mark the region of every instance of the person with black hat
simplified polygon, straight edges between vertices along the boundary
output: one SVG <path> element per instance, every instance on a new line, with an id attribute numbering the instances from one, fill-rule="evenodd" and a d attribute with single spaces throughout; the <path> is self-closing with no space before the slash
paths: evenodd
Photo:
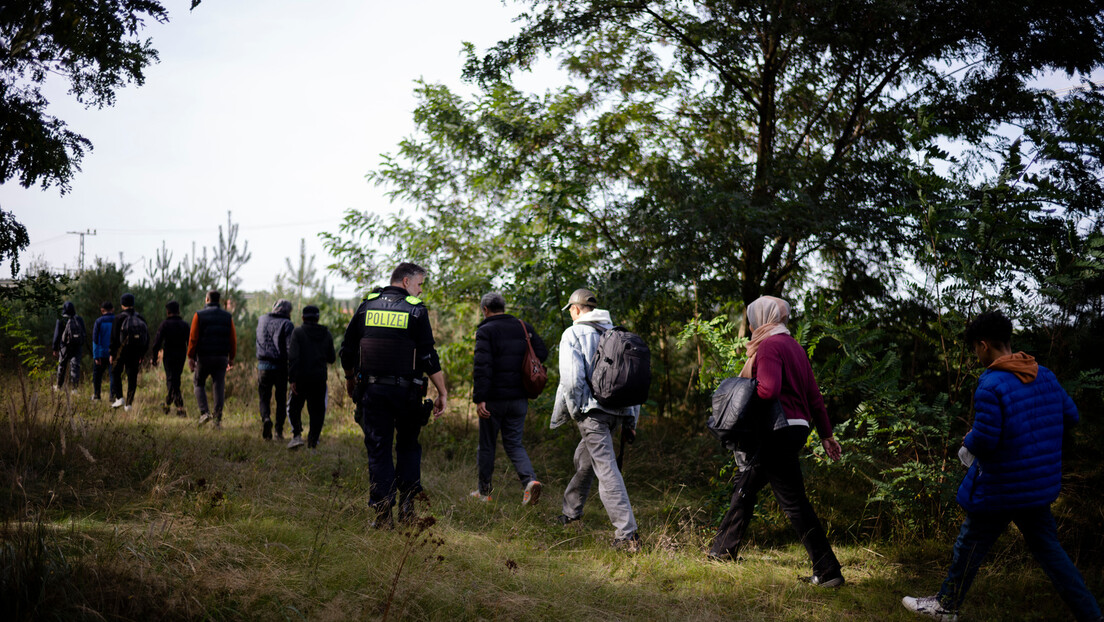
<path id="1" fill-rule="evenodd" d="M 182 417 L 186 416 L 182 395 L 182 385 L 181 378 L 186 359 L 188 341 L 190 330 L 189 323 L 181 318 L 179 302 L 172 300 L 165 305 L 167 317 L 158 327 L 153 344 L 152 364 L 157 365 L 160 350 L 164 350 L 163 366 L 166 376 L 167 394 L 162 408 L 165 414 L 169 414 L 171 406 L 175 405 L 177 416 Z"/>
<path id="2" fill-rule="evenodd" d="M 292 303 L 284 298 L 274 302 L 272 311 L 259 319 L 256 330 L 256 354 L 258 361 L 258 386 L 260 415 L 262 426 L 262 439 L 271 441 L 273 434 L 273 422 L 271 416 L 271 403 L 274 392 L 276 411 L 275 431 L 277 440 L 283 440 L 283 430 L 287 414 L 288 356 L 290 341 L 294 326 L 290 318 L 293 307 Z"/>
<path id="3" fill-rule="evenodd" d="M 220 306 L 220 291 L 212 290 L 206 293 L 204 308 L 195 314 L 191 323 L 187 355 L 189 368 L 194 374 L 193 378 L 195 395 L 200 413 L 198 424 L 203 425 L 213 420 L 215 429 L 220 429 L 225 396 L 225 373 L 233 367 L 237 344 L 236 331 L 231 314 Z M 206 389 L 206 381 L 209 376 L 212 381 L 212 390 L 214 402 L 214 414 L 209 411 Z"/>
<path id="4" fill-rule="evenodd" d="M 305 403 L 308 409 L 310 427 L 306 443 L 309 450 L 316 447 L 324 424 L 327 401 L 327 365 L 335 362 L 336 358 L 332 337 L 327 327 L 319 324 L 320 309 L 310 304 L 302 309 L 302 324 L 293 330 L 288 350 L 288 378 L 291 388 L 288 416 L 292 426 L 293 437 L 286 446 L 291 451 L 303 446 L 301 413 Z"/>
<path id="5" fill-rule="evenodd" d="M 59 362 L 57 370 L 57 379 L 55 390 L 61 390 L 65 381 L 67 368 L 70 384 L 70 391 L 75 392 L 79 383 L 82 352 L 85 341 L 86 332 L 83 320 L 76 312 L 74 302 L 66 301 L 62 308 L 62 318 L 56 321 L 53 337 L 53 353 Z"/>
<path id="6" fill-rule="evenodd" d="M 400 263 L 392 273 L 389 286 L 369 294 L 359 308 L 346 329 L 341 350 L 341 362 L 345 373 L 347 394 L 358 404 L 368 457 L 370 485 L 370 504 L 376 515 L 371 525 L 379 530 L 393 526 L 392 509 L 399 496 L 399 521 L 414 519 L 414 497 L 421 492 L 420 472 L 421 452 L 418 436 L 430 413 L 424 407 L 422 399 L 426 394 L 426 374 L 438 392 L 430 409 L 438 416 L 445 408 L 448 398 L 444 375 L 434 343 L 428 312 L 420 297 L 427 270 L 413 263 Z M 392 438 L 395 442 L 394 461 L 392 457 Z"/>
<path id="7" fill-rule="evenodd" d="M 621 471 L 616 462 L 613 435 L 618 428 L 630 438 L 635 438 L 636 423 L 640 410 L 639 405 L 614 409 L 601 406 L 593 395 L 588 381 L 601 334 L 614 327 L 609 312 L 599 308 L 593 291 L 581 287 L 573 292 L 563 310 L 568 310 L 574 323 L 562 333 L 559 349 L 560 378 L 549 427 L 555 428 L 573 419 L 582 436 L 574 455 L 575 473 L 565 489 L 561 514 L 557 519 L 563 526 L 580 519 L 594 478 L 598 478 L 600 498 L 615 529 L 614 548 L 636 553 L 641 547 L 634 515 Z"/>
<path id="8" fill-rule="evenodd" d="M 121 392 L 123 371 L 127 373 L 127 391 L 125 401 L 121 394 L 112 405 L 112 409 L 125 405 L 125 410 L 129 410 L 133 403 L 141 360 L 149 346 L 148 326 L 145 320 L 135 309 L 135 297 L 130 293 L 124 293 L 121 297 L 121 312 L 112 325 L 111 350 L 112 379 L 114 384 L 118 386 Z"/>
<path id="9" fill-rule="evenodd" d="M 104 301 L 100 307 L 100 315 L 94 323 L 92 334 L 93 362 L 93 401 L 101 400 L 101 387 L 105 372 L 109 383 L 109 400 L 113 401 L 122 394 L 121 388 L 117 385 L 113 377 L 110 364 L 112 327 L 115 319 L 113 304 L 109 301 Z"/>

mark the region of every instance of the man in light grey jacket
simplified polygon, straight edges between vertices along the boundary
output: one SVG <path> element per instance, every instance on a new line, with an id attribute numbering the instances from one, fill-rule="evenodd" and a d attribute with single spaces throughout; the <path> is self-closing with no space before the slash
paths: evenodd
<path id="1" fill-rule="evenodd" d="M 623 434 L 635 435 L 636 422 L 639 415 L 639 405 L 616 410 L 603 408 L 593 396 L 588 382 L 601 333 L 613 327 L 609 311 L 597 308 L 596 296 L 588 289 L 579 289 L 573 292 L 565 309 L 569 311 L 574 324 L 563 332 L 559 348 L 559 364 L 560 378 L 551 419 L 551 429 L 574 419 L 582 437 L 574 455 L 576 472 L 565 489 L 562 515 L 557 519 L 564 525 L 580 519 L 593 479 L 597 477 L 599 484 L 599 495 L 615 529 L 614 547 L 631 552 L 640 551 L 640 542 L 635 519 L 622 475 L 616 461 L 613 434 L 618 427 L 623 428 Z"/>

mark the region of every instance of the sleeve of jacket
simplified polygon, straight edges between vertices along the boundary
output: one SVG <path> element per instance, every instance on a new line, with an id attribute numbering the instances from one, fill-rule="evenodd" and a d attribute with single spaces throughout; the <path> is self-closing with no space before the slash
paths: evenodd
<path id="1" fill-rule="evenodd" d="M 477 329 L 476 334 L 473 361 L 473 388 L 472 399 L 474 403 L 486 402 L 491 389 L 493 370 L 493 363 L 492 344 L 489 334 L 490 330 L 486 325 Z"/>
<path id="2" fill-rule="evenodd" d="M 199 337 L 199 317 L 197 312 L 193 317 L 189 330 L 189 336 L 187 350 L 187 359 L 196 359 Z"/>
<path id="3" fill-rule="evenodd" d="M 345 331 L 340 349 L 341 366 L 347 375 L 354 372 L 357 368 L 359 363 L 359 353 L 360 329 L 363 325 L 365 321 L 364 303 L 363 302 L 347 326 Z"/>
<path id="4" fill-rule="evenodd" d="M 110 341 L 110 356 L 118 358 L 120 345 L 120 337 L 122 320 L 124 314 L 120 313 L 116 315 L 112 325 Z"/>
<path id="5" fill-rule="evenodd" d="M 1065 428 L 1069 429 L 1079 423 L 1079 413 L 1077 408 L 1072 399 L 1064 389 L 1059 384 L 1059 390 L 1061 393 L 1063 401 L 1063 418 Z"/>
<path id="6" fill-rule="evenodd" d="M 547 360 L 549 353 L 546 345 L 540 336 L 531 324 L 526 323 L 526 326 L 530 333 L 530 339 L 534 352 L 539 360 L 543 362 Z"/>
<path id="7" fill-rule="evenodd" d="M 164 342 L 164 331 L 167 321 L 163 321 L 159 326 L 156 332 L 154 342 L 151 350 L 153 355 L 156 356 L 159 351 L 163 348 Z"/>
<path id="8" fill-rule="evenodd" d="M 438 354 L 434 346 L 435 342 L 433 336 L 428 310 L 421 306 L 420 311 L 413 316 L 416 328 L 416 370 L 430 376 L 442 370 Z"/>
<path id="9" fill-rule="evenodd" d="M 300 340 L 305 337 L 302 331 L 292 332 L 287 348 L 288 360 L 288 379 L 292 382 L 297 382 L 299 377 L 300 369 L 300 359 L 303 347 Z"/>
<path id="10" fill-rule="evenodd" d="M 577 418 L 582 414 L 582 409 L 587 403 L 587 394 L 589 390 L 586 377 L 588 365 L 580 338 L 575 330 L 569 330 L 564 333 L 560 346 L 560 358 L 559 362 L 560 382 L 564 387 L 563 396 L 567 413 L 573 418 Z"/>
<path id="11" fill-rule="evenodd" d="M 334 344 L 332 336 L 327 328 L 325 332 L 326 340 L 326 350 L 325 355 L 327 364 L 333 364 L 336 360 L 336 356 L 334 348 Z"/>
<path id="12" fill-rule="evenodd" d="M 996 450 L 1001 437 L 1003 425 L 1003 416 L 999 396 L 989 387 L 979 385 L 974 395 L 974 405 L 975 415 L 973 425 L 963 442 L 969 451 L 979 458 L 984 460 Z"/>
<path id="13" fill-rule="evenodd" d="M 61 320 L 56 320 L 52 340 L 52 350 L 56 352 L 60 350 L 61 346 L 61 337 L 64 330 Z"/>
<path id="14" fill-rule="evenodd" d="M 757 396 L 764 400 L 772 400 L 780 398 L 783 381 L 783 369 L 781 357 L 774 351 L 770 342 L 764 342 L 759 348 L 755 358 L 754 371 L 755 378 L 758 382 L 757 389 Z"/>
<path id="15" fill-rule="evenodd" d="M 230 328 L 230 346 L 228 356 L 228 360 L 231 364 L 235 360 L 237 348 L 237 338 L 235 325 L 231 319 Z"/>
<path id="16" fill-rule="evenodd" d="M 279 337 L 278 350 L 286 355 L 290 355 L 290 346 L 294 329 L 294 325 L 290 320 L 282 324 Z"/>

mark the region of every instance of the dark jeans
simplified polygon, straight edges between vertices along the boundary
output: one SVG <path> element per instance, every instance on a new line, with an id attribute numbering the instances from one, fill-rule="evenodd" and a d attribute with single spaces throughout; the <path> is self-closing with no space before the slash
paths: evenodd
<path id="1" fill-rule="evenodd" d="M 477 453 L 478 477 L 478 487 L 481 494 L 487 495 L 491 493 L 497 440 L 501 431 L 503 449 L 511 461 L 523 487 L 536 478 L 531 462 L 522 444 L 525 419 L 528 408 L 528 399 L 516 399 L 515 400 L 487 401 L 486 406 L 492 415 L 488 418 L 479 418 L 479 445 Z"/>
<path id="2" fill-rule="evenodd" d="M 228 356 L 206 356 L 200 355 L 198 359 L 194 375 L 194 390 L 198 408 L 201 414 L 212 414 L 216 421 L 221 421 L 225 395 L 225 379 L 228 362 Z M 214 412 L 209 411 L 206 387 L 206 381 L 209 376 L 212 381 L 212 390 L 214 401 Z"/>
<path id="3" fill-rule="evenodd" d="M 57 371 L 57 386 L 59 389 L 64 385 L 67 369 L 70 383 L 70 389 L 75 390 L 79 384 L 81 367 L 81 357 L 79 353 L 77 354 L 62 356 L 59 360 Z"/>
<path id="4" fill-rule="evenodd" d="M 112 373 L 112 368 L 109 357 L 102 357 L 104 358 L 94 359 L 93 374 L 93 382 L 94 398 L 101 398 L 101 386 L 104 375 L 107 374 L 109 385 L 109 399 L 112 400 L 122 396 L 121 388 L 116 381 Z"/>
<path id="5" fill-rule="evenodd" d="M 291 394 L 288 415 L 292 428 L 292 436 L 299 436 L 302 432 L 302 421 L 301 414 L 305 403 L 309 413 L 309 423 L 310 427 L 307 439 L 307 447 L 316 447 L 324 423 L 327 403 L 327 386 L 325 380 L 317 381 L 297 381 L 296 386 L 297 391 Z"/>
<path id="6" fill-rule="evenodd" d="M 183 408 L 184 404 L 182 394 L 182 374 L 185 362 L 185 358 L 181 357 L 169 357 L 167 356 L 163 358 L 163 367 L 166 377 L 167 392 L 165 402 L 166 407 L 174 405 L 179 409 Z"/>
<path id="7" fill-rule="evenodd" d="M 711 555 L 736 557 L 751 519 L 760 490 L 769 483 L 782 510 L 790 520 L 813 565 L 814 574 L 821 579 L 830 579 L 840 575 L 840 566 L 817 516 L 806 495 L 803 478 L 798 458 L 810 430 L 803 426 L 789 426 L 779 430 L 765 433 L 759 450 L 751 457 L 748 465 L 737 476 L 730 508 L 722 520 L 710 551 Z"/>
<path id="8" fill-rule="evenodd" d="M 285 362 L 284 369 L 270 370 L 259 370 L 258 390 L 259 394 L 260 414 L 262 422 L 271 421 L 270 401 L 274 391 L 275 393 L 276 416 L 275 427 L 276 434 L 282 435 L 287 414 L 288 390 L 288 379 Z"/>
<path id="9" fill-rule="evenodd" d="M 1028 548 L 1052 582 L 1056 590 L 1073 612 L 1077 620 L 1099 620 L 1102 614 L 1098 604 L 1088 589 L 1082 577 L 1058 541 L 1055 521 L 1048 505 L 1040 507 L 1008 511 L 968 513 L 954 546 L 952 563 L 938 595 L 941 605 L 951 609 L 958 609 L 965 597 L 987 552 L 1012 521 L 1016 524 L 1023 536 Z"/>
<path id="10" fill-rule="evenodd" d="M 111 383 L 119 392 L 116 397 L 122 397 L 122 376 L 125 370 L 127 377 L 127 388 L 125 404 L 129 406 L 133 404 L 134 397 L 137 387 L 137 381 L 141 359 L 138 357 L 122 357 L 117 359 L 112 367 Z"/>
<path id="11" fill-rule="evenodd" d="M 420 474 L 421 448 L 418 438 L 421 427 L 407 389 L 389 386 L 371 385 L 365 391 L 361 401 L 361 426 L 365 437 L 364 441 L 368 455 L 371 506 L 381 512 L 387 511 L 395 504 L 397 491 L 403 502 L 421 492 Z M 394 461 L 392 457 L 392 443 L 394 439 Z"/>

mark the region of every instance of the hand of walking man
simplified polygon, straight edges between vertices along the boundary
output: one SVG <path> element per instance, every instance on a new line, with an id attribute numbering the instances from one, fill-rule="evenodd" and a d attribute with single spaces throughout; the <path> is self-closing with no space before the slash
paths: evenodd
<path id="1" fill-rule="evenodd" d="M 836 461 L 840 459 L 842 455 L 842 448 L 839 442 L 833 436 L 822 440 L 822 445 L 826 453 L 831 460 Z"/>

